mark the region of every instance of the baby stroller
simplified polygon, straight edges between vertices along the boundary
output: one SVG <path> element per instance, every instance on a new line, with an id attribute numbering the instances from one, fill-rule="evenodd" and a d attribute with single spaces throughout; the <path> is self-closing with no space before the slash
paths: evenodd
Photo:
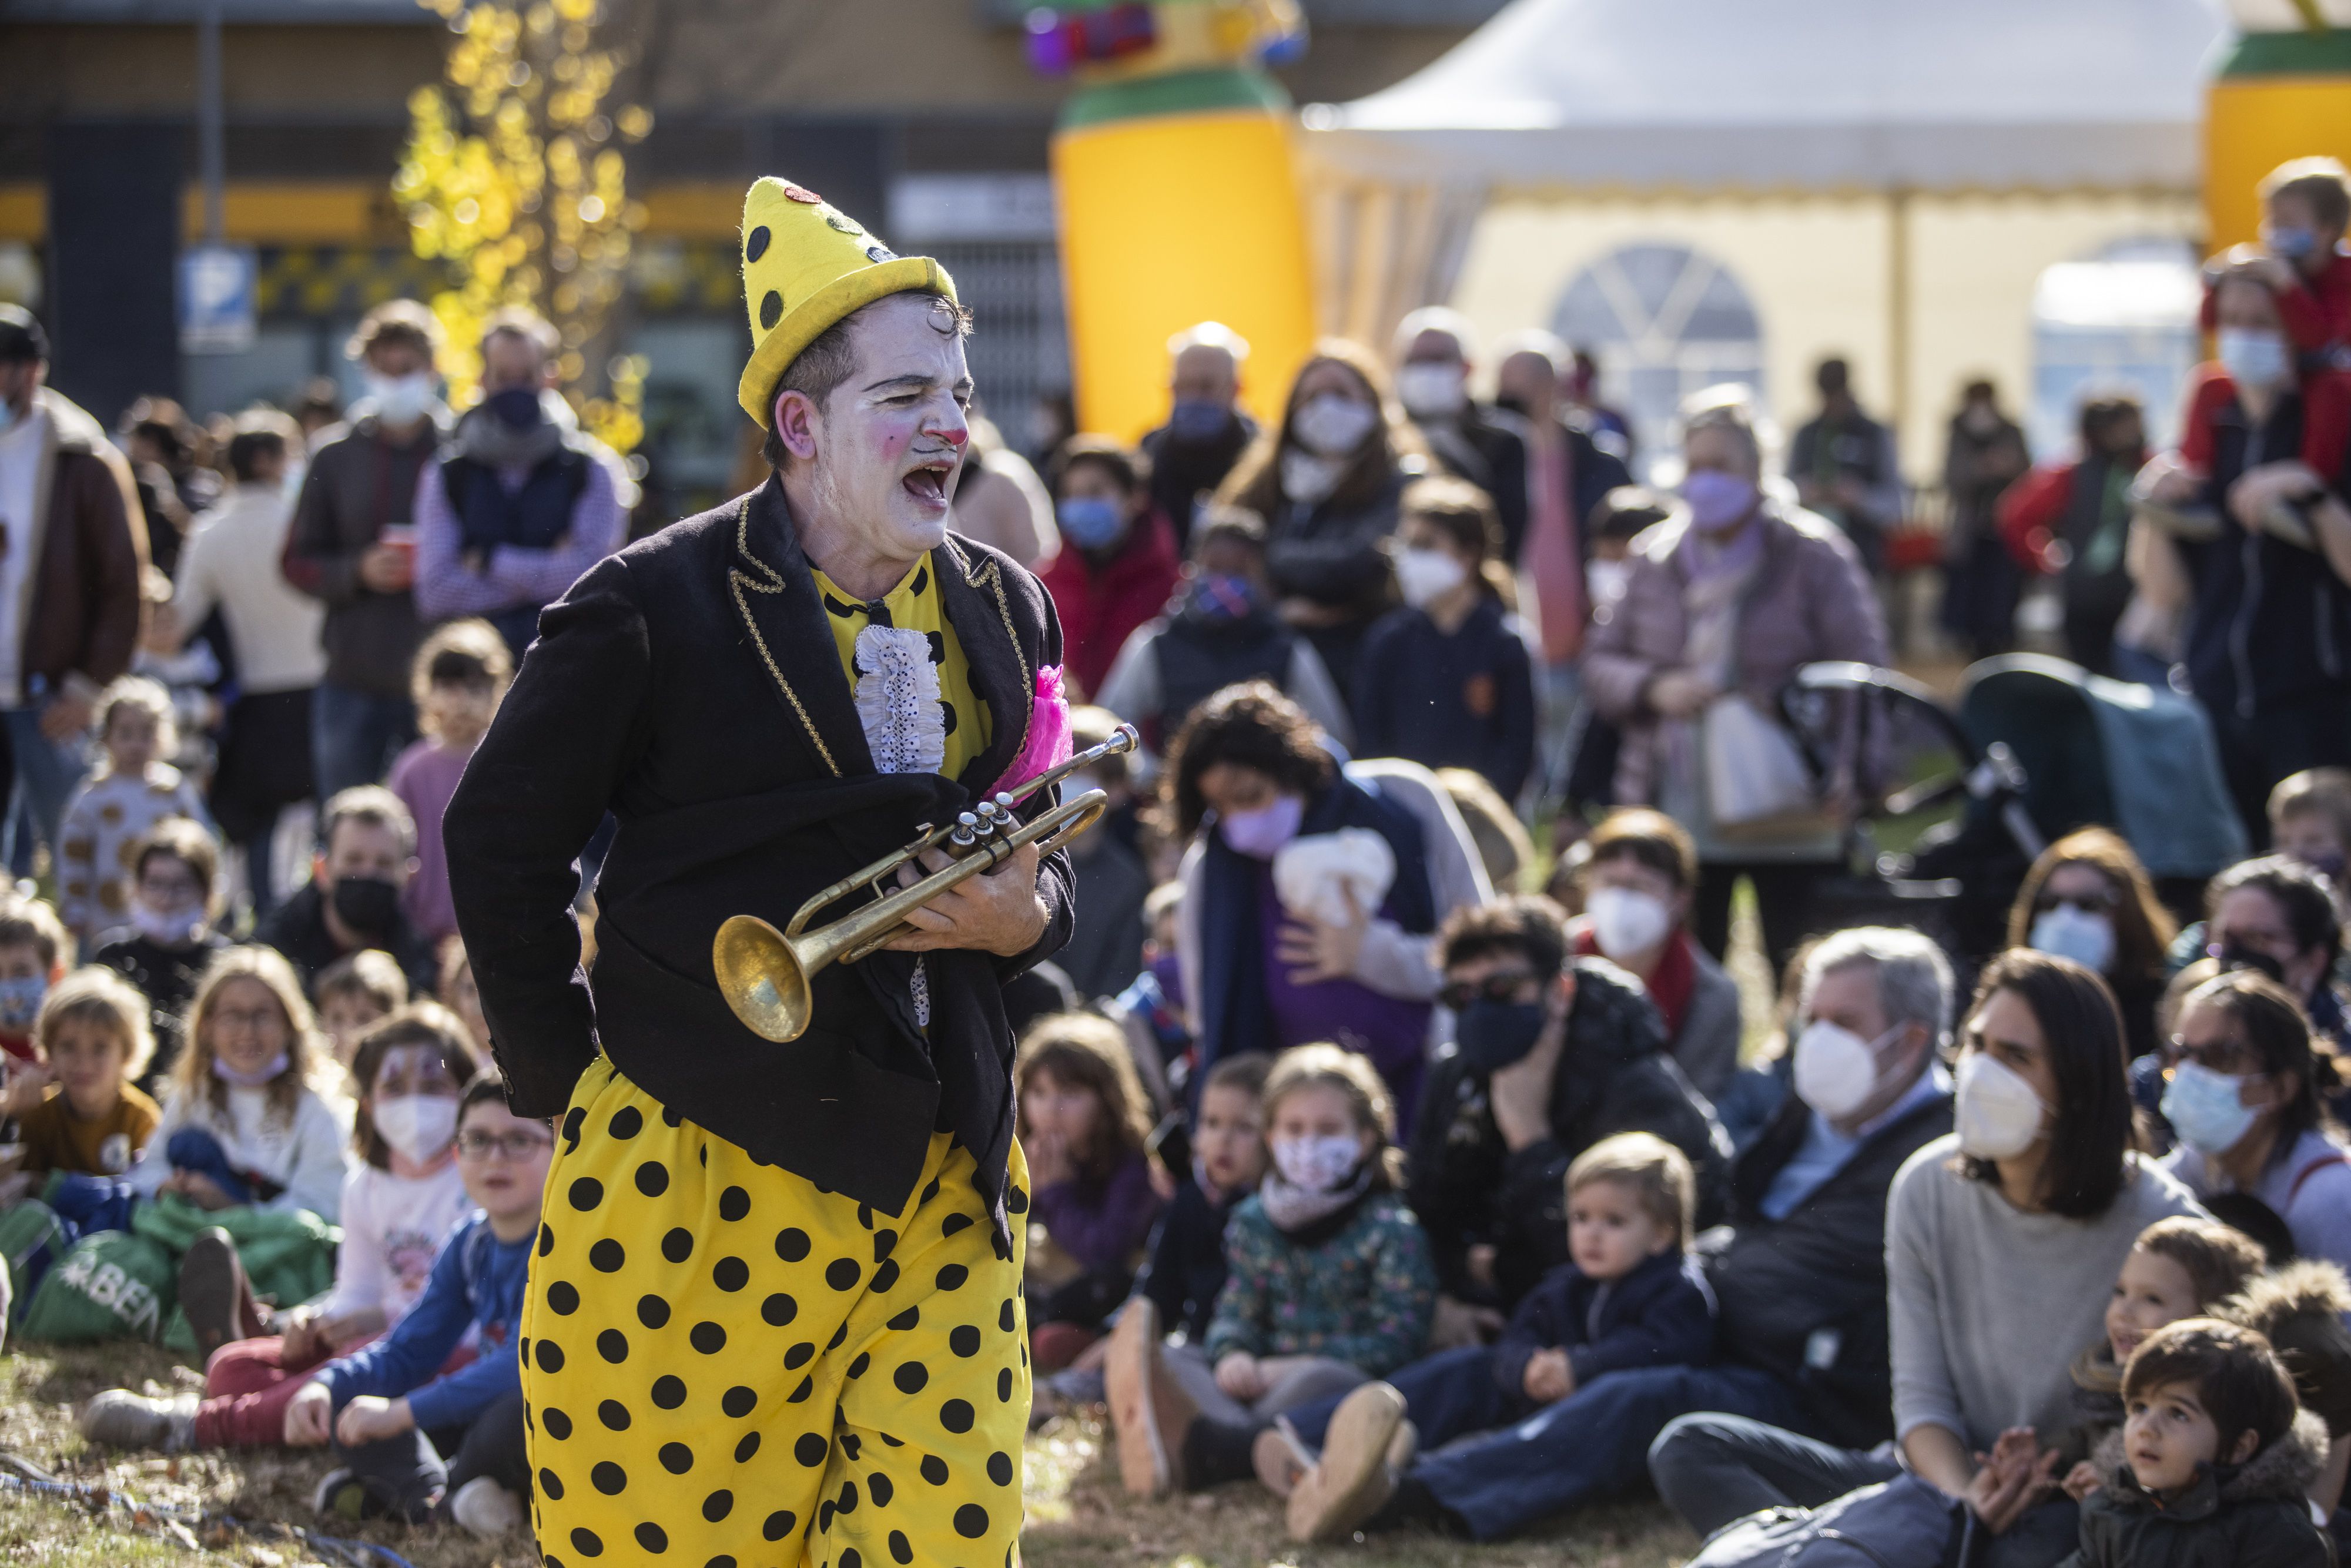
<path id="1" fill-rule="evenodd" d="M 2248 841 L 2226 789 L 2210 726 L 2200 707 L 2174 691 L 2105 679 L 2057 658 L 2017 653 L 1980 662 L 1964 672 L 1955 711 L 1947 711 L 1928 688 L 1895 672 L 1856 663 L 1820 663 L 1801 669 L 1782 694 L 1782 712 L 1823 777 L 1852 734 L 1865 759 L 1856 860 L 1869 869 L 1823 891 L 1841 924 L 1865 918 L 1920 926 L 1969 959 L 1980 959 L 2005 946 L 2008 913 L 2030 863 L 2050 841 L 2085 825 L 2111 827 L 2133 845 L 2168 904 L 2192 907 L 2206 879 L 2247 854 Z"/>

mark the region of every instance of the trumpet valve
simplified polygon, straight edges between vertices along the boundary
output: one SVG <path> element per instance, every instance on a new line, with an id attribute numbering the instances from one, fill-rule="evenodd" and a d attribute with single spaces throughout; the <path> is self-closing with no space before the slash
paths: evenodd
<path id="1" fill-rule="evenodd" d="M 960 848 L 967 848 L 977 841 L 980 829 L 980 820 L 976 814 L 967 811 L 958 814 L 956 826 L 950 836 L 950 842 Z"/>

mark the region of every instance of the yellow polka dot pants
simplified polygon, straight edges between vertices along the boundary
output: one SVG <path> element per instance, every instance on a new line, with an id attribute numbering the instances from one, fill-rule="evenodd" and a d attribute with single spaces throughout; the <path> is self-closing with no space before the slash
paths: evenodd
<path id="1" fill-rule="evenodd" d="M 935 1134 L 910 1211 L 893 1218 L 819 1188 L 674 1115 L 600 1058 L 584 1076 L 560 1129 L 520 1331 L 538 1542 L 550 1568 L 596 1562 L 680 1563 L 692 1568 L 1005 1568 L 1021 1526 L 1021 1453 L 1029 1406 L 1020 1231 L 1001 1259 L 973 1182 L 972 1155 Z M 1025 1191 L 1026 1166 L 1016 1145 L 1010 1176 Z"/>

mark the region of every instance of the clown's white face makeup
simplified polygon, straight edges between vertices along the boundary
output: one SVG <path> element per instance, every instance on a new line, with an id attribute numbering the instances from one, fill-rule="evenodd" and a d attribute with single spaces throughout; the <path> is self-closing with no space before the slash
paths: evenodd
<path id="1" fill-rule="evenodd" d="M 955 478 L 969 437 L 967 412 L 973 388 L 961 340 L 946 308 L 926 296 L 901 293 L 878 301 L 857 316 L 850 330 L 857 368 L 819 407 L 797 392 L 779 394 L 774 411 L 778 433 L 793 457 L 783 477 L 810 559 L 844 591 L 869 599 L 884 593 L 945 537 Z"/>

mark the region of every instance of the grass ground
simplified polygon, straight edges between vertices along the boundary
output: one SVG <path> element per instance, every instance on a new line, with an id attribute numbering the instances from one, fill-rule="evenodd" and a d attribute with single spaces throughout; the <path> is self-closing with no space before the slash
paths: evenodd
<path id="1" fill-rule="evenodd" d="M 1653 1501 L 1593 1509 L 1519 1542 L 1481 1547 L 1416 1533 L 1378 1538 L 1364 1545 L 1297 1549 L 1285 1542 L 1278 1507 L 1253 1486 L 1145 1505 L 1124 1496 L 1099 1422 L 1064 1418 L 1031 1438 L 1028 1453 L 1029 1518 L 1022 1546 L 1028 1568 L 1667 1568 L 1687 1556 L 1696 1542 Z M 154 1393 L 195 1386 L 195 1375 L 163 1352 L 135 1344 L 81 1348 L 33 1347 L 0 1356 L 0 1451 L 28 1460 L 65 1480 L 110 1489 L 123 1499 L 280 1525 L 311 1523 L 308 1497 L 328 1464 L 319 1456 L 194 1454 L 170 1458 L 90 1449 L 71 1427 L 71 1406 L 103 1386 L 152 1385 Z M 76 1504 L 0 1490 L 0 1564 L 37 1563 L 46 1568 L 183 1568 L 235 1563 L 258 1568 L 300 1568 L 319 1559 L 305 1543 L 282 1534 L 163 1533 L 153 1520 L 135 1528 L 125 1508 L 94 1511 Z M 538 1560 L 525 1540 L 485 1544 L 448 1531 L 377 1523 L 341 1531 L 383 1544 L 419 1568 L 525 1568 Z"/>

